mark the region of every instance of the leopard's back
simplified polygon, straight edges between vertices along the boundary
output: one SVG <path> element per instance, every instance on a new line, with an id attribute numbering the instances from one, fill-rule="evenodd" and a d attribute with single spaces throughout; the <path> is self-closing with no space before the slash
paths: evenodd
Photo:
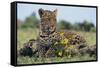
<path id="1" fill-rule="evenodd" d="M 62 31 L 64 32 L 60 32 L 60 36 L 64 38 L 61 39 L 65 38 L 68 39 L 68 43 L 72 45 L 77 45 L 78 44 L 85 43 L 86 42 L 83 36 L 82 36 L 76 32 L 70 31 Z"/>

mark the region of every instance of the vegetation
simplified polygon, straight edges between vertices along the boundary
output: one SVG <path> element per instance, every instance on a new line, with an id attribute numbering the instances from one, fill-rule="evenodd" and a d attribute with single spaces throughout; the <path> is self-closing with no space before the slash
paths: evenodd
<path id="1" fill-rule="evenodd" d="M 61 57 L 49 58 L 45 58 L 44 62 L 42 58 L 37 58 L 33 56 L 32 57 L 26 56 L 18 56 L 17 62 L 19 63 L 17 64 L 31 64 L 35 63 L 33 64 L 41 63 L 45 63 L 60 62 L 64 62 L 79 61 L 94 60 L 97 58 L 95 57 L 90 57 L 88 55 L 84 56 L 80 56 L 82 57 L 77 56 L 73 57 L 67 56 L 69 57 Z M 18 40 L 17 45 L 18 43 L 17 48 L 18 49 L 17 52 L 22 48 L 25 46 L 23 44 L 29 40 L 32 39 L 36 39 L 38 36 L 38 32 L 39 34 L 38 29 L 35 29 L 29 28 L 27 29 L 18 29 L 18 38 L 17 42 Z M 96 33 L 92 32 L 87 32 L 80 31 L 76 32 L 82 35 L 83 36 L 85 36 L 83 37 L 87 40 L 87 44 L 90 45 L 96 44 Z M 65 38 L 65 42 L 63 40 L 59 43 L 65 43 L 66 44 L 67 40 Z M 60 56 L 60 53 L 59 54 Z"/>
<path id="2" fill-rule="evenodd" d="M 22 24 L 22 22 L 18 23 L 17 39 L 17 45 L 18 43 L 17 47 L 17 51 L 18 53 L 20 49 L 24 47 L 24 43 L 30 40 L 31 39 L 37 39 L 37 38 L 39 34 L 39 28 L 38 30 L 39 26 L 39 21 L 36 17 L 35 14 L 33 14 L 28 17 L 26 19 Z M 70 24 L 72 23 L 64 20 L 62 20 L 58 22 L 57 25 L 58 29 L 61 30 L 70 30 L 75 32 L 79 34 L 85 38 L 87 42 L 86 42 L 88 46 L 91 46 L 96 44 L 96 27 L 90 22 L 86 21 L 86 20 L 82 22 L 78 22 L 74 24 Z M 94 56 L 91 57 L 87 55 L 83 56 L 76 56 L 72 57 L 69 55 L 66 57 L 67 56 L 61 57 L 62 55 L 62 51 L 61 53 L 62 49 L 60 52 L 60 48 L 58 51 L 57 49 L 57 53 L 59 56 L 60 57 L 48 58 L 42 59 L 44 58 L 38 58 L 33 55 L 32 57 L 26 56 L 19 56 L 19 54 L 17 60 L 18 64 L 30 64 L 45 63 L 65 62 L 80 61 L 95 60 L 96 60 L 96 57 Z M 68 44 L 68 39 L 65 38 L 65 39 L 58 41 L 60 42 L 55 42 L 55 45 L 61 44 L 62 45 Z M 74 47 L 69 47 L 69 49 L 73 48 Z M 60 34 L 63 35 L 63 33 Z"/>
<path id="3" fill-rule="evenodd" d="M 83 31 L 90 32 L 88 31 L 92 32 L 96 32 L 96 28 L 94 24 L 91 22 L 89 22 L 85 20 L 82 22 L 78 22 L 74 24 L 71 24 L 70 22 L 63 20 L 59 22 L 58 25 L 59 28 L 62 29 L 74 30 Z"/>
<path id="4" fill-rule="evenodd" d="M 96 32 L 96 27 L 93 23 L 86 20 L 85 20 L 82 22 L 76 22 L 75 24 L 71 24 L 71 22 L 63 20 L 62 20 L 58 22 L 57 25 L 58 29 L 62 29 L 73 30 L 83 31 L 90 32 Z M 39 22 L 40 22 L 36 17 L 34 13 L 32 14 L 28 17 L 27 17 L 23 23 L 22 22 L 18 23 L 18 28 L 24 29 L 27 28 L 39 28 Z M 21 23 L 23 24 L 20 24 Z"/>

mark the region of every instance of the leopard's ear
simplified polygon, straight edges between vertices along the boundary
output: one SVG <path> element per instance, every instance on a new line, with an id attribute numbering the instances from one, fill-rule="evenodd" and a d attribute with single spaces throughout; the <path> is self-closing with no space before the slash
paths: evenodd
<path id="1" fill-rule="evenodd" d="M 38 12 L 40 16 L 41 17 L 44 11 L 41 7 L 38 11 Z"/>
<path id="2" fill-rule="evenodd" d="M 57 13 L 57 9 L 56 8 L 53 12 L 55 15 L 56 17 Z"/>

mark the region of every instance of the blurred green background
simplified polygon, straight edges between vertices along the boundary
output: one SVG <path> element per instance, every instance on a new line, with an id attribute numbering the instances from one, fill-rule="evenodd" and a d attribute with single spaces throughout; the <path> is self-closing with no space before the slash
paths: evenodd
<path id="1" fill-rule="evenodd" d="M 69 21 L 63 20 L 61 20 L 57 22 L 57 28 L 59 29 L 63 29 L 67 30 L 65 29 L 70 30 L 81 31 L 92 32 L 96 32 L 96 26 L 92 23 L 94 22 L 90 22 L 87 20 L 85 20 L 81 22 L 78 22 L 72 23 Z M 34 11 L 32 14 L 25 19 L 25 21 L 17 20 L 18 28 L 18 29 L 22 29 L 33 28 L 39 28 L 39 26 L 40 20 L 36 17 Z"/>

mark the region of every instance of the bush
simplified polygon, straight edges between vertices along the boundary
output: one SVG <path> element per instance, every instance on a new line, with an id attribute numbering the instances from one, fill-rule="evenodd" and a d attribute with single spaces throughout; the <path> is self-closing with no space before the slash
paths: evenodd
<path id="1" fill-rule="evenodd" d="M 39 27 L 39 21 L 35 16 L 31 16 L 27 18 L 26 19 L 23 25 L 22 24 L 22 28 L 35 28 Z"/>
<path id="2" fill-rule="evenodd" d="M 92 27 L 93 29 L 94 25 L 94 24 L 90 22 L 86 21 L 83 21 L 82 25 L 81 23 L 81 28 L 84 28 L 82 30 L 86 31 L 90 31 Z"/>
<path id="3" fill-rule="evenodd" d="M 92 27 L 90 31 L 92 32 L 96 32 L 96 28 L 94 27 Z"/>
<path id="4" fill-rule="evenodd" d="M 58 23 L 58 27 L 61 29 L 71 29 L 72 27 L 71 23 L 67 21 L 63 20 L 62 20 Z"/>

